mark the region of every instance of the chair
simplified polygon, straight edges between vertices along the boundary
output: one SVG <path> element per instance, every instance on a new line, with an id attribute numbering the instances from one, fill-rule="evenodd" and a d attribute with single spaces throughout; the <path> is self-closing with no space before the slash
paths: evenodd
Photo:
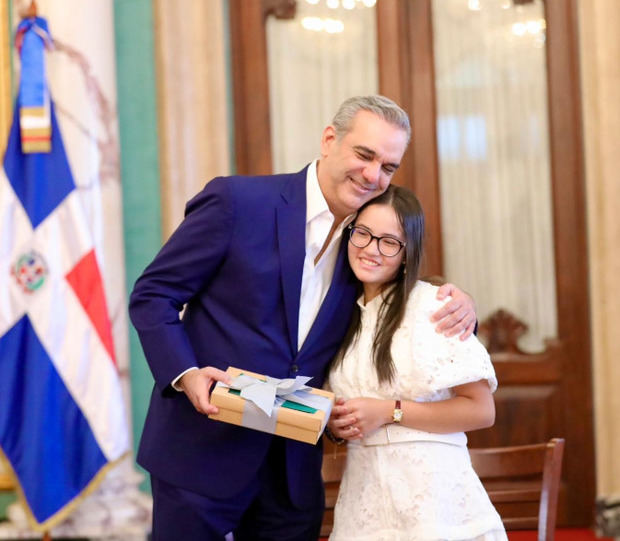
<path id="1" fill-rule="evenodd" d="M 334 448 L 334 444 L 325 440 L 322 470 L 322 476 L 325 487 L 325 510 L 320 534 L 322 538 L 326 538 L 331 532 L 333 525 L 334 508 L 336 503 L 339 487 L 346 461 L 346 452 L 342 449 Z"/>
<path id="2" fill-rule="evenodd" d="M 561 438 L 555 438 L 545 443 L 505 447 L 469 449 L 472 464 L 500 515 L 507 530 L 538 529 L 538 541 L 554 541 L 555 529 L 562 460 L 565 440 Z"/>
<path id="3" fill-rule="evenodd" d="M 564 447 L 564 439 L 555 438 L 546 443 L 507 447 L 469 449 L 474 469 L 482 481 L 492 501 L 500 514 L 507 530 L 538 529 L 538 541 L 553 541 L 554 537 L 562 458 Z M 327 537 L 331 531 L 333 523 L 333 512 L 337 497 L 339 485 L 346 462 L 346 452 L 340 449 L 334 449 L 331 443 L 325 442 L 322 474 L 325 485 L 325 502 L 326 506 L 320 536 Z"/>

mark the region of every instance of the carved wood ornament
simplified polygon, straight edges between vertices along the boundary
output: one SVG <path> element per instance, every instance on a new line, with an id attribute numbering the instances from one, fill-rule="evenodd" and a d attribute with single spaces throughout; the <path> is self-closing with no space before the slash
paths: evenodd
<path id="1" fill-rule="evenodd" d="M 265 20 L 270 14 L 281 20 L 287 20 L 294 19 L 296 14 L 297 4 L 296 0 L 263 0 L 263 11 Z"/>
<path id="2" fill-rule="evenodd" d="M 497 353 L 509 353 L 526 354 L 520 348 L 517 343 L 518 339 L 527 332 L 528 326 L 507 310 L 499 309 L 480 324 L 479 329 L 479 334 L 483 337 L 487 339 L 487 349 L 490 354 Z"/>

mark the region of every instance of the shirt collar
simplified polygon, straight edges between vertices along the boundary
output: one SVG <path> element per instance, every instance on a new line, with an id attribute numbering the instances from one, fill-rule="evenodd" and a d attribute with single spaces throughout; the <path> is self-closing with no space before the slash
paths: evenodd
<path id="1" fill-rule="evenodd" d="M 318 160 L 314 160 L 307 169 L 306 194 L 306 199 L 307 203 L 306 212 L 306 223 L 310 223 L 313 219 L 326 212 L 333 219 L 333 215 L 321 190 L 318 179 L 317 170 Z M 343 228 L 352 222 L 357 213 L 352 213 L 343 220 L 342 226 Z"/>
<path id="2" fill-rule="evenodd" d="M 364 296 L 363 292 L 357 299 L 357 304 L 362 311 L 370 311 L 377 312 L 385 299 L 389 294 L 395 286 L 395 284 L 391 284 L 391 285 L 382 291 L 368 303 L 364 304 Z"/>
<path id="3" fill-rule="evenodd" d="M 307 199 L 306 222 L 308 223 L 321 214 L 325 212 L 330 212 L 328 205 L 319 186 L 317 171 L 317 166 L 318 160 L 314 160 L 310 165 L 307 172 L 306 193 Z"/>

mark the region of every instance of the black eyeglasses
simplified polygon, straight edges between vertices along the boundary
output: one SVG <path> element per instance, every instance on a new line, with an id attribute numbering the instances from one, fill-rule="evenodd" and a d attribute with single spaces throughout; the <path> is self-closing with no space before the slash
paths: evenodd
<path id="1" fill-rule="evenodd" d="M 384 257 L 394 257 L 399 253 L 406 244 L 403 242 L 391 236 L 383 236 L 379 237 L 374 235 L 367 229 L 361 226 L 352 225 L 348 225 L 351 244 L 358 248 L 365 248 L 371 243 L 373 239 L 377 241 L 378 250 Z"/>

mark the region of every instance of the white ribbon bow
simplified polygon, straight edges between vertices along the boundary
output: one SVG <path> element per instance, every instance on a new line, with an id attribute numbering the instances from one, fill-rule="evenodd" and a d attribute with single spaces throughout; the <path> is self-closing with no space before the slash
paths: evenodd
<path id="1" fill-rule="evenodd" d="M 294 379 L 289 378 L 281 379 L 274 378 L 267 376 L 264 381 L 244 374 L 241 374 L 232 381 L 229 387 L 240 391 L 240 396 L 245 399 L 252 402 L 268 416 L 270 417 L 276 404 L 276 397 L 286 400 L 290 400 L 299 403 L 303 403 L 300 397 L 293 395 L 297 391 L 304 391 L 310 389 L 305 385 L 313 377 L 303 376 L 298 376 Z"/>

